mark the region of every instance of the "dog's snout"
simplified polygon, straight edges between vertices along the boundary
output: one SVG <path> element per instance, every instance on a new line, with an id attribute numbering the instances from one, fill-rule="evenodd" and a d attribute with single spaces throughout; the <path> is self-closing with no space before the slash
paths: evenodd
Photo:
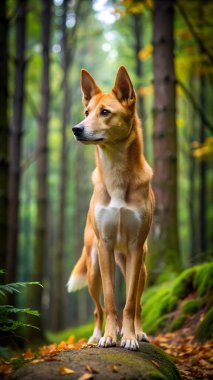
<path id="1" fill-rule="evenodd" d="M 80 124 L 81 125 L 77 125 L 74 127 L 72 129 L 73 132 L 76 137 L 81 135 L 84 130 L 84 126 Z"/>

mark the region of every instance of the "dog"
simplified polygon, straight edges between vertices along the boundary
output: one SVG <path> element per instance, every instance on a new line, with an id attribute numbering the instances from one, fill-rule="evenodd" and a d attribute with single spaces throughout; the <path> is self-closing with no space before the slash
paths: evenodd
<path id="1" fill-rule="evenodd" d="M 81 75 L 81 85 L 85 119 L 72 128 L 75 139 L 84 144 L 96 144 L 96 167 L 92 174 L 92 179 L 94 190 L 90 203 L 84 235 L 84 246 L 81 255 L 70 276 L 67 286 L 70 293 L 87 285 L 91 296 L 95 304 L 94 318 L 95 322 L 93 334 L 88 342 L 97 344 L 101 347 L 115 346 L 118 332 L 118 319 L 115 304 L 115 262 L 119 265 L 126 281 L 126 301 L 123 313 L 121 336 L 121 347 L 131 350 L 139 350 L 138 341 L 149 341 L 141 326 L 141 298 L 146 279 L 146 268 L 145 261 L 147 250 L 147 238 L 151 225 L 154 203 L 154 198 L 151 186 L 152 170 L 146 161 L 143 154 L 143 143 L 140 122 L 136 110 L 136 95 L 130 78 L 126 69 L 122 66 L 118 70 L 112 91 L 108 93 L 103 93 L 89 72 L 82 68 Z M 100 301 L 100 295 L 103 286 L 104 304 L 106 319 L 104 336 L 102 337 L 103 310 Z"/>

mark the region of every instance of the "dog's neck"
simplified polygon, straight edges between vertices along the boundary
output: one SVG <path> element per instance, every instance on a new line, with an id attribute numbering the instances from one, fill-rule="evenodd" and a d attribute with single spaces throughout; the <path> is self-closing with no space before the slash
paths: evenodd
<path id="1" fill-rule="evenodd" d="M 142 152 L 142 138 L 140 129 L 135 122 L 127 139 L 121 141 L 117 141 L 111 144 L 101 145 L 97 146 L 97 168 L 108 193 L 111 199 L 111 207 L 122 206 L 125 202 L 127 192 L 132 184 L 137 182 L 144 169 L 144 158 Z"/>

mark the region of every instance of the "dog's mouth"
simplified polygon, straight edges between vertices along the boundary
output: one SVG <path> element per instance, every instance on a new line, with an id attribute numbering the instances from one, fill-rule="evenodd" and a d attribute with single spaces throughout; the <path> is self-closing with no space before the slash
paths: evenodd
<path id="1" fill-rule="evenodd" d="M 105 139 L 101 138 L 93 139 L 89 139 L 82 137 L 76 137 L 76 140 L 80 142 L 89 144 L 93 143 L 97 143 L 102 141 Z"/>

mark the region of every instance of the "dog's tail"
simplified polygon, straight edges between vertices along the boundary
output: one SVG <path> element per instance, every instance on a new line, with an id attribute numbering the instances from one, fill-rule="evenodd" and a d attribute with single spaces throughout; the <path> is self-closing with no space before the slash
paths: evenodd
<path id="1" fill-rule="evenodd" d="M 87 286 L 87 274 L 86 255 L 86 251 L 85 246 L 82 251 L 81 257 L 80 257 L 75 266 L 71 274 L 67 283 L 67 288 L 68 292 L 73 292 Z"/>

